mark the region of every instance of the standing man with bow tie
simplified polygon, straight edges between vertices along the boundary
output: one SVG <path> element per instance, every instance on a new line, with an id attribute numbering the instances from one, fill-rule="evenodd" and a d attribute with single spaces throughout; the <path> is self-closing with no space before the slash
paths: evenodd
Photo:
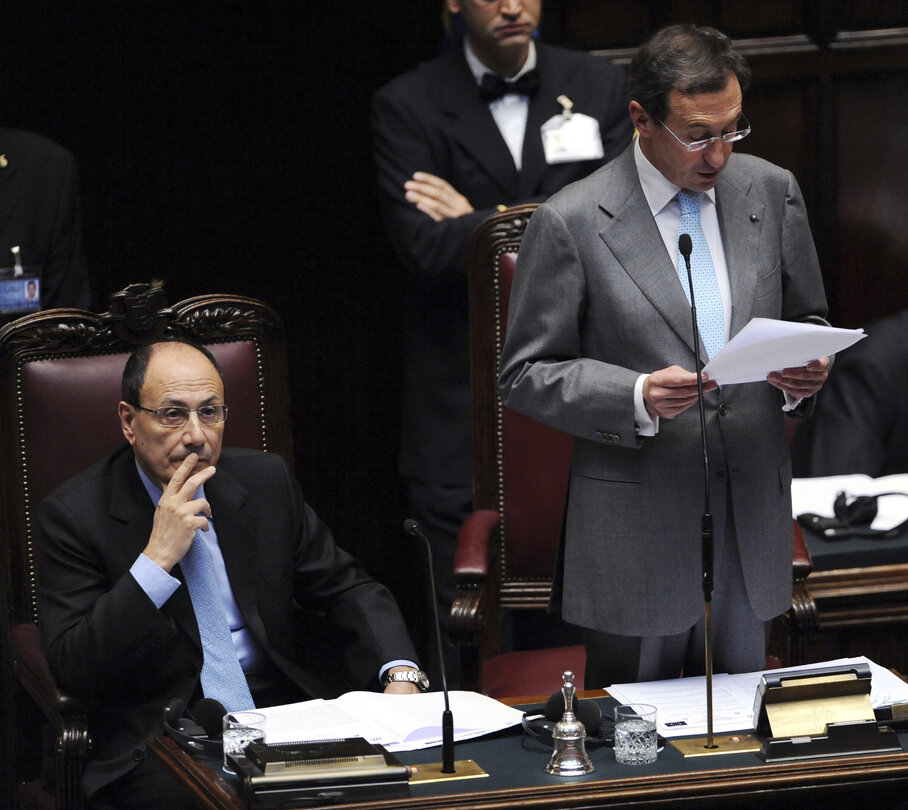
<path id="1" fill-rule="evenodd" d="M 388 83 L 373 98 L 374 147 L 382 210 L 391 241 L 409 273 L 404 314 L 403 422 L 399 464 L 411 513 L 432 540 L 441 614 L 447 618 L 454 592 L 452 568 L 457 529 L 472 509 L 466 261 L 469 240 L 476 226 L 496 210 L 521 203 L 540 202 L 569 183 L 584 177 L 621 152 L 631 139 L 622 69 L 587 54 L 547 45 L 534 38 L 543 0 L 447 0 L 446 9 L 463 21 L 464 42 L 450 52 Z M 586 116 L 589 127 L 568 140 L 567 148 L 558 151 L 543 139 L 542 126 L 562 114 L 561 95 L 573 102 L 573 117 Z M 453 654 L 445 657 L 452 670 Z"/>

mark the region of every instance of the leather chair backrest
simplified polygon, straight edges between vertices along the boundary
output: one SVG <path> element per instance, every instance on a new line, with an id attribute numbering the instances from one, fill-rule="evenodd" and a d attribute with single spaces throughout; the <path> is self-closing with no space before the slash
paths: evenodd
<path id="1" fill-rule="evenodd" d="M 6 325 L 0 333 L 0 489 L 5 517 L 0 532 L 11 622 L 36 621 L 35 580 L 40 558 L 35 529 L 38 504 L 57 486 L 125 441 L 117 417 L 122 369 L 131 350 L 144 340 L 178 335 L 206 345 L 218 360 L 225 378 L 225 399 L 230 408 L 224 444 L 280 452 L 292 467 L 286 363 L 282 326 L 275 312 L 260 302 L 233 296 L 204 296 L 167 308 L 160 299 L 145 316 L 155 328 L 130 329 L 118 336 L 110 318 L 76 310 L 48 310 Z"/>
<path id="2" fill-rule="evenodd" d="M 494 509 L 500 513 L 499 598 L 501 607 L 544 607 L 548 601 L 564 512 L 573 438 L 503 406 L 497 392 L 497 372 L 507 328 L 508 307 L 517 254 L 526 224 L 536 204 L 515 207 L 489 218 L 475 231 L 470 261 L 470 290 L 473 429 L 474 509 Z"/>

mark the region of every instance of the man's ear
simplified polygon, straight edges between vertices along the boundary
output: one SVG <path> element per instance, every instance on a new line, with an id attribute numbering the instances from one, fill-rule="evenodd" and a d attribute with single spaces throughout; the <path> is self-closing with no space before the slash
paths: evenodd
<path id="1" fill-rule="evenodd" d="M 629 111 L 631 119 L 640 137 L 647 138 L 651 137 L 652 131 L 655 126 L 654 122 L 645 109 L 639 102 L 631 101 L 629 107 Z"/>
<path id="2" fill-rule="evenodd" d="M 446 0 L 447 10 L 452 14 L 456 14 L 460 12 L 460 4 L 459 0 Z"/>
<path id="3" fill-rule="evenodd" d="M 127 441 L 134 446 L 136 441 L 135 432 L 133 426 L 133 422 L 137 415 L 133 407 L 124 401 L 120 401 L 118 405 L 118 413 L 123 434 Z"/>

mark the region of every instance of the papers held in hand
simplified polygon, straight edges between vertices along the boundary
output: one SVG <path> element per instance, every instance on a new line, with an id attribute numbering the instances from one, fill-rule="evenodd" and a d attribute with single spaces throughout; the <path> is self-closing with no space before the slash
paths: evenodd
<path id="1" fill-rule="evenodd" d="M 811 361 L 843 350 L 866 336 L 862 329 L 844 329 L 809 323 L 793 322 L 755 317 L 737 334 L 703 368 L 710 379 L 723 385 L 761 381 L 771 372 L 789 368 L 802 367 Z"/>

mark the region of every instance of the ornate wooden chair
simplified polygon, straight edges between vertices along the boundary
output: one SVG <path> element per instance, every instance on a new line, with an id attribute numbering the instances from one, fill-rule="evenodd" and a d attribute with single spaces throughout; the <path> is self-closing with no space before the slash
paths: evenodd
<path id="1" fill-rule="evenodd" d="M 230 396 L 230 444 L 277 452 L 293 467 L 288 378 L 283 324 L 271 307 L 253 299 L 227 295 L 202 295 L 169 307 L 160 288 L 137 283 L 111 296 L 109 311 L 101 315 L 74 309 L 46 310 L 9 323 L 0 330 L 0 496 L 4 518 L 0 523 L 2 680 L 5 783 L 0 788 L 7 797 L 35 790 L 40 747 L 33 738 L 44 724 L 53 731 L 54 789 L 57 808 L 81 808 L 81 767 L 91 743 L 89 717 L 77 700 L 59 691 L 47 668 L 37 616 L 36 573 L 42 560 L 36 538 L 36 506 L 52 489 L 123 442 L 116 414 L 122 369 L 129 352 L 136 346 L 166 336 L 183 336 L 208 346 L 221 364 Z"/>
<path id="2" fill-rule="evenodd" d="M 493 696 L 546 694 L 560 687 L 562 670 L 573 669 L 578 688 L 584 688 L 585 649 L 577 645 L 501 653 L 500 613 L 504 610 L 544 610 L 548 604 L 564 509 L 573 439 L 503 406 L 497 394 L 497 371 L 507 326 L 509 298 L 518 249 L 527 223 L 537 204 L 526 204 L 492 215 L 475 230 L 468 258 L 470 329 L 474 512 L 461 528 L 455 560 L 456 595 L 451 618 L 451 641 L 461 646 L 466 686 Z M 803 582 L 810 570 L 810 558 L 799 529 L 794 523 L 794 607 L 780 629 L 791 629 L 770 664 L 797 662 L 798 640 L 789 653 L 788 640 L 809 630 L 809 596 Z"/>

